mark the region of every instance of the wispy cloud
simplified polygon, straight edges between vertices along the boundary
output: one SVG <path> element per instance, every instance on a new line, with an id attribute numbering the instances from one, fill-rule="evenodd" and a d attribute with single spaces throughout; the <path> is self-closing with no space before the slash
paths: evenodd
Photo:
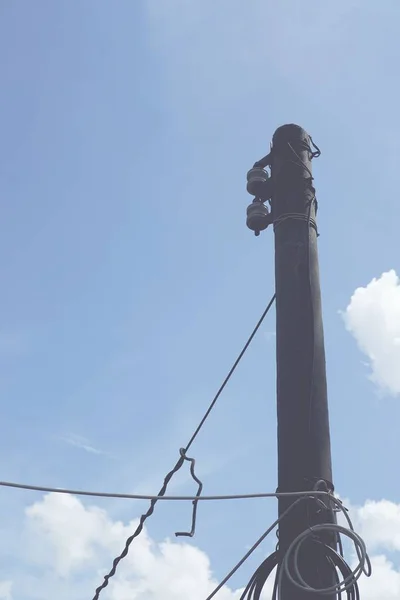
<path id="1" fill-rule="evenodd" d="M 91 445 L 88 439 L 84 438 L 84 437 L 73 434 L 68 434 L 70 435 L 63 436 L 59 439 L 68 444 L 91 454 L 100 455 L 108 455 L 108 453 Z"/>

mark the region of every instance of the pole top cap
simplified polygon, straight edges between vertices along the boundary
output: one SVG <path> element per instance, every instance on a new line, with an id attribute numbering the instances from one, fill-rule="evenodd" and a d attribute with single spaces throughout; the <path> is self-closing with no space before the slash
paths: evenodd
<path id="1" fill-rule="evenodd" d="M 279 127 L 275 132 L 273 136 L 273 144 L 278 145 L 282 143 L 286 144 L 288 142 L 306 141 L 308 144 L 310 140 L 310 135 L 301 127 L 295 124 L 286 124 Z"/>

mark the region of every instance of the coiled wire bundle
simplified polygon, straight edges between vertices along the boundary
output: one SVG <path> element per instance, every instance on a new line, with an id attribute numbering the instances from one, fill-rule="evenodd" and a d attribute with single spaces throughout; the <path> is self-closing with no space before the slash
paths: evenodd
<path id="1" fill-rule="evenodd" d="M 334 523 L 320 524 L 309 527 L 294 539 L 280 560 L 278 550 L 271 554 L 256 570 L 245 589 L 240 600 L 259 600 L 264 586 L 275 567 L 277 568 L 272 600 L 280 600 L 283 577 L 286 577 L 296 588 L 311 594 L 328 595 L 337 594 L 338 600 L 345 598 L 349 600 L 360 600 L 358 580 L 363 573 L 369 578 L 372 571 L 369 557 L 363 539 L 355 532 L 351 520 L 341 502 L 329 493 L 329 499 L 335 506 L 335 512 L 343 512 L 349 528 Z M 325 560 L 331 568 L 335 582 L 333 586 L 318 589 L 311 586 L 304 580 L 299 565 L 300 554 L 304 544 L 311 541 L 321 546 L 319 555 Z M 353 542 L 358 560 L 357 566 L 352 570 L 344 558 L 340 535 L 344 535 Z M 322 541 L 323 533 L 335 533 L 340 551 L 336 552 L 332 547 Z M 280 520 L 300 502 L 306 499 L 301 497 L 283 514 Z M 327 506 L 320 498 L 313 498 L 328 510 Z M 310 492 L 309 499 L 313 497 Z"/>

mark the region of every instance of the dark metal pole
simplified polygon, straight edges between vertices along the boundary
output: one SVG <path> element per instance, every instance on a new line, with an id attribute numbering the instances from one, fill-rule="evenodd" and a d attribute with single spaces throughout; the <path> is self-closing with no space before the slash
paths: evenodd
<path id="1" fill-rule="evenodd" d="M 277 377 L 278 447 L 278 492 L 307 491 L 315 488 L 333 490 L 324 344 L 317 246 L 316 214 L 317 206 L 311 173 L 312 147 L 309 135 L 298 125 L 285 125 L 277 129 L 273 137 L 271 156 L 272 198 L 271 202 L 275 233 Z M 293 510 L 281 523 L 279 529 L 279 556 L 283 555 L 296 536 L 318 522 L 335 522 L 335 516 L 331 509 L 325 511 L 315 499 L 305 501 Z M 305 546 L 300 555 L 300 573 L 306 582 L 316 588 L 328 587 L 335 583 L 333 571 L 320 542 L 314 541 Z M 336 593 L 328 596 L 303 591 L 295 587 L 284 576 L 280 600 L 334 600 Z M 296 498 L 279 500 L 279 514 L 283 513 Z M 328 534 L 322 540 L 335 548 L 335 538 Z"/>

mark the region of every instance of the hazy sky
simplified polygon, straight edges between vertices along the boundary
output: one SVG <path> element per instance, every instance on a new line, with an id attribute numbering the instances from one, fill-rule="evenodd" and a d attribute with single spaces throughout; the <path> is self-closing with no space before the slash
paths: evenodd
<path id="1" fill-rule="evenodd" d="M 243 0 L 0 0 L 0 199 L 0 392 L 2 400 L 2 435 L 0 439 L 0 479 L 66 487 L 156 493 L 274 291 L 273 232 L 269 230 L 256 239 L 245 226 L 247 169 L 268 151 L 273 131 L 281 124 L 294 121 L 307 129 L 323 152 L 313 168 L 319 203 L 319 240 L 335 482 L 338 492 L 349 501 L 374 557 L 375 575 L 361 600 L 394 600 L 400 598 L 400 487 L 398 469 L 400 406 L 400 328 L 398 166 L 400 150 L 399 104 L 400 6 L 399 1 L 339 0 L 335 2 Z M 148 504 L 123 501 L 93 501 L 3 489 L 0 495 L 0 598 L 17 600 L 90 599 L 135 520 Z M 113 600 L 202 600 L 276 516 L 275 500 L 200 505 L 195 540 L 176 544 L 174 531 L 190 528 L 191 506 L 160 504 L 115 586 L 104 597 Z M 206 493 L 261 492 L 276 489 L 276 437 L 274 315 L 272 311 L 192 450 Z M 221 593 L 221 600 L 232 599 L 277 540 L 274 535 Z M 191 493 L 197 489 L 185 470 L 172 483 L 170 492 Z"/>

